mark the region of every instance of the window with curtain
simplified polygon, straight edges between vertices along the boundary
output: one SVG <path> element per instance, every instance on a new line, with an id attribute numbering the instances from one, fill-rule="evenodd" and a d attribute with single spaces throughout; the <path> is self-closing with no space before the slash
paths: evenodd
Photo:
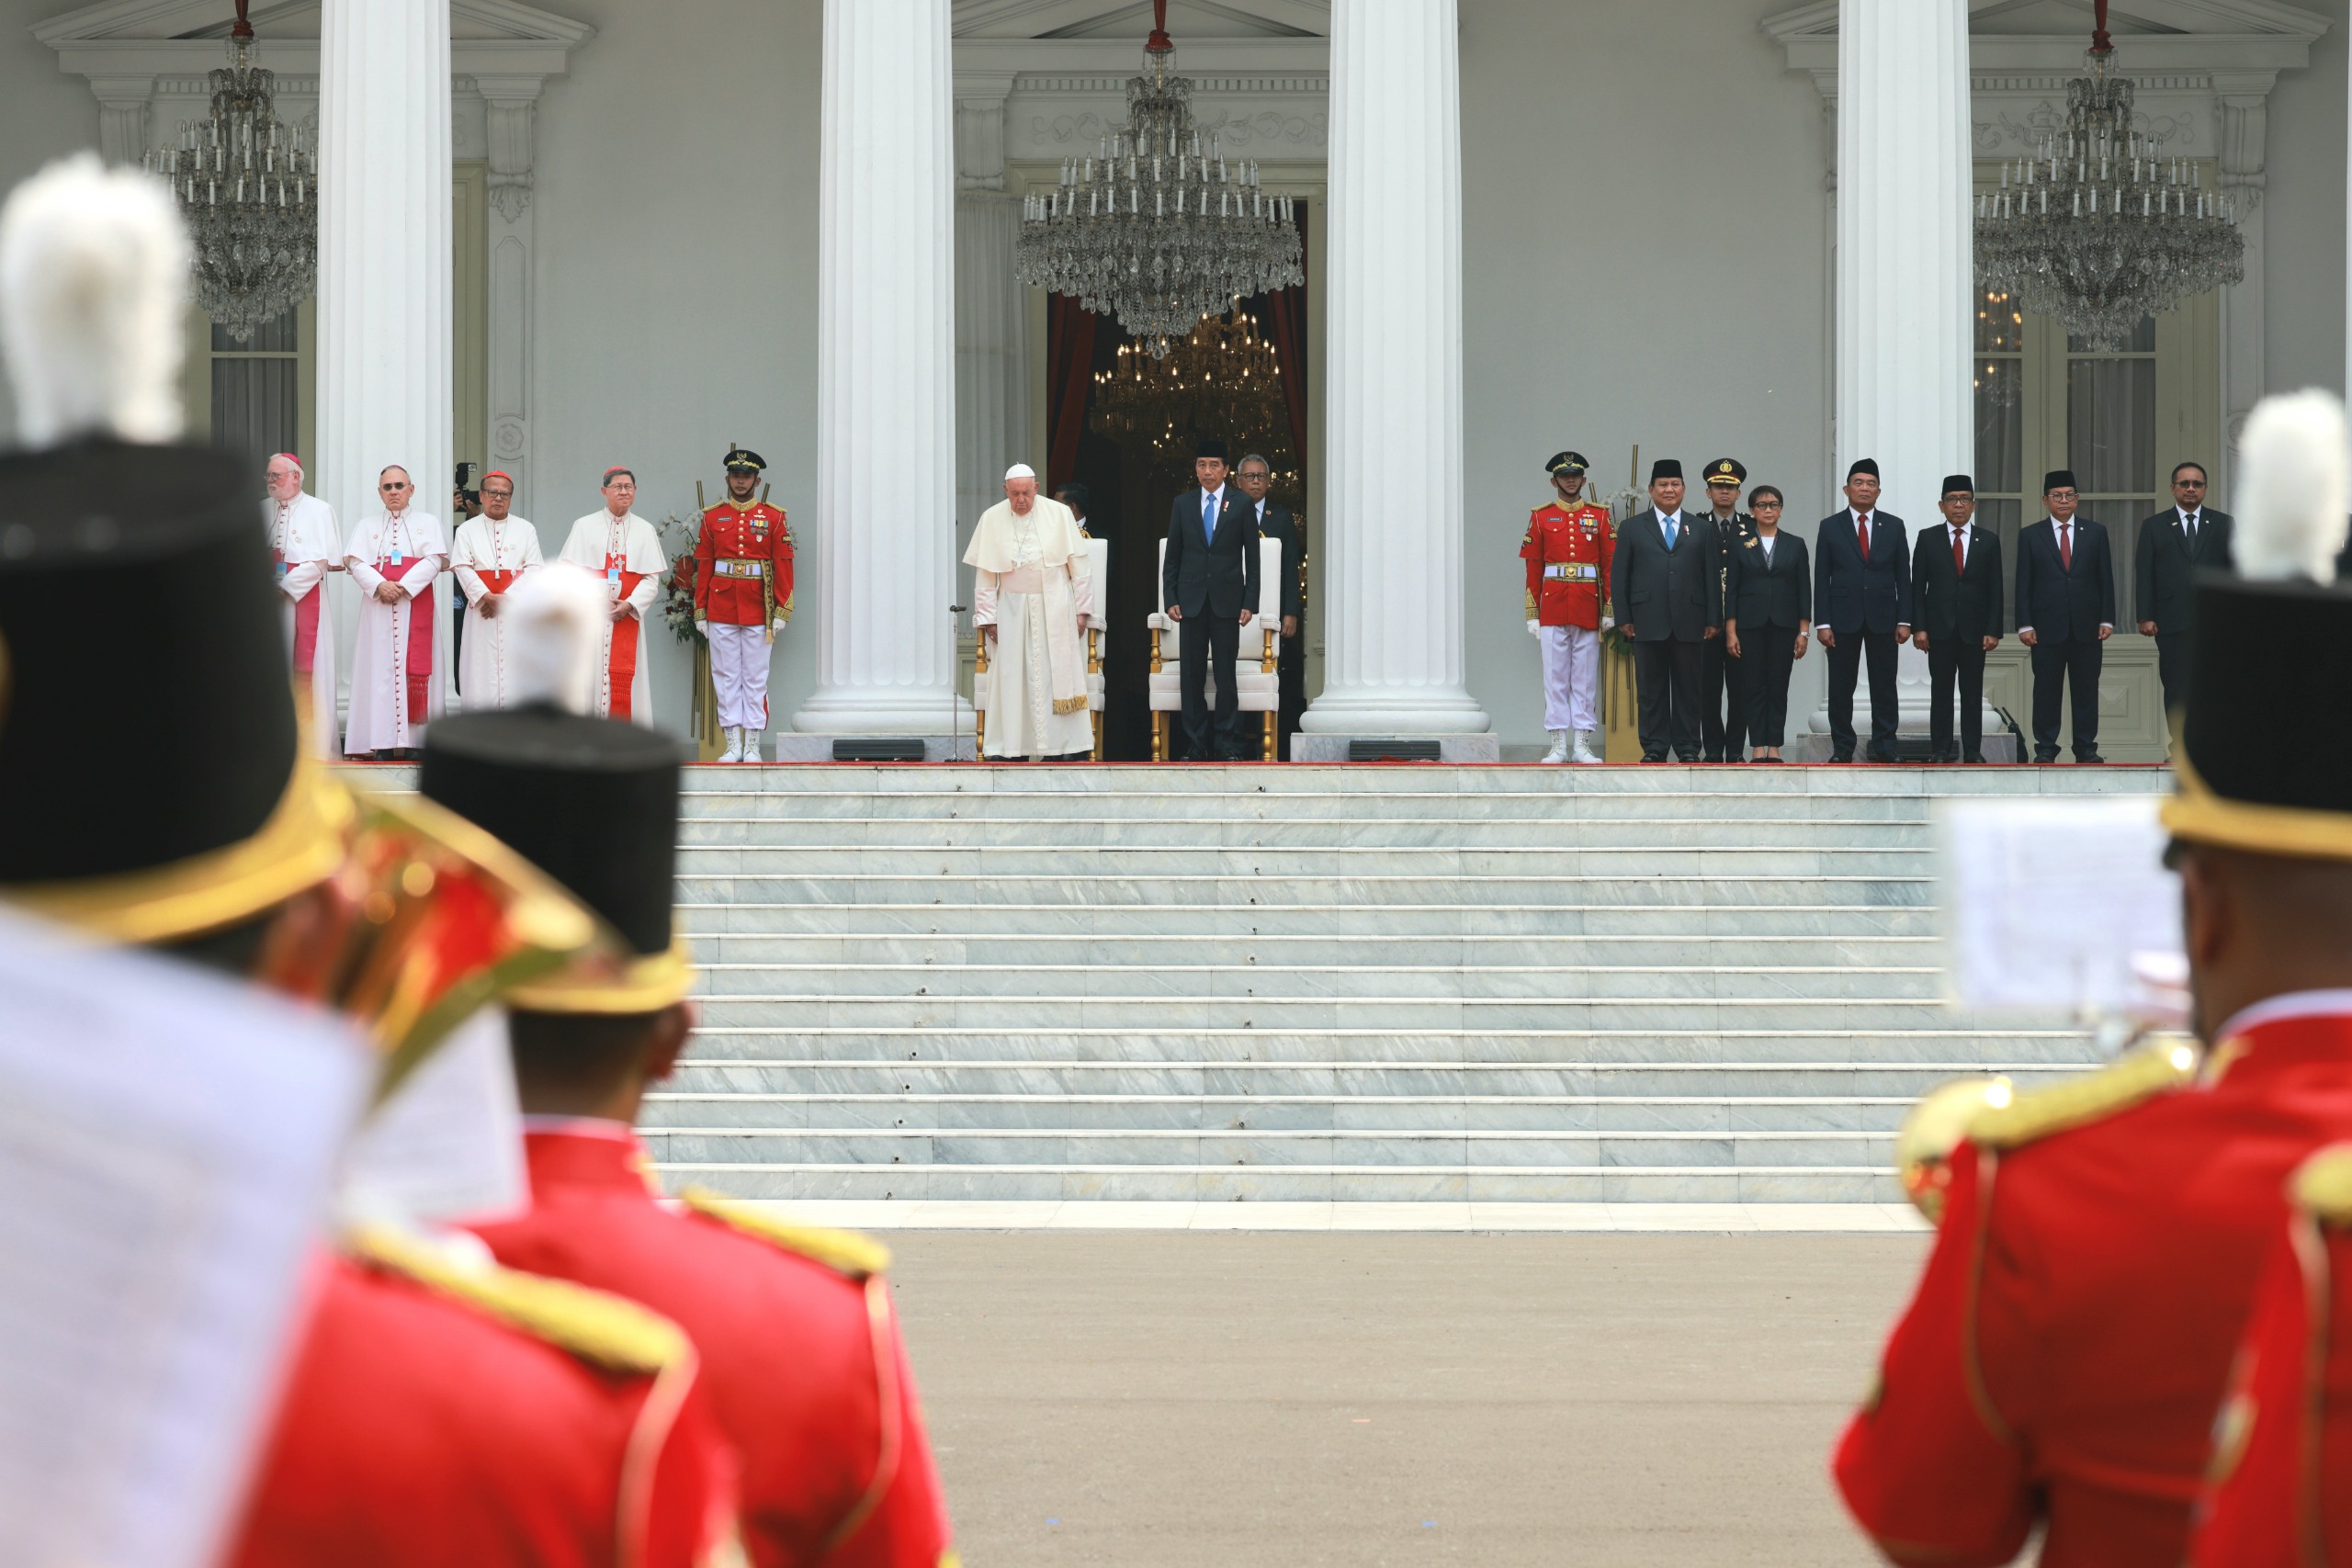
<path id="1" fill-rule="evenodd" d="M 249 456 L 257 468 L 275 452 L 300 450 L 300 336 L 297 313 L 289 311 L 256 329 L 250 339 L 241 343 L 221 326 L 212 326 L 210 339 L 211 436 L 216 446 Z"/>

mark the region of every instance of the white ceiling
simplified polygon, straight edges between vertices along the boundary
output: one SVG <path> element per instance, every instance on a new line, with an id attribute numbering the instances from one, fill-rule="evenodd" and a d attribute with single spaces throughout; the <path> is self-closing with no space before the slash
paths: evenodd
<path id="1" fill-rule="evenodd" d="M 1101 39 L 1142 40 L 1151 29 L 1153 11 L 1148 0 L 953 0 L 954 33 L 960 39 Z M 1329 0 L 1170 0 L 1167 28 L 1180 47 L 1190 41 L 1327 36 L 1329 29 Z"/>

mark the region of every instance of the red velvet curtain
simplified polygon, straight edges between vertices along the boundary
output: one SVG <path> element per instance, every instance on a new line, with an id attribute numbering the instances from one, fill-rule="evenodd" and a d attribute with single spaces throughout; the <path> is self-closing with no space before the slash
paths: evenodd
<path id="1" fill-rule="evenodd" d="M 1310 470 L 1308 445 L 1307 328 L 1306 288 L 1303 284 L 1266 295 L 1267 329 L 1280 367 L 1290 427 L 1302 477 Z M 1295 210 L 1304 263 L 1307 240 L 1307 211 L 1303 203 Z"/>
<path id="2" fill-rule="evenodd" d="M 1092 379 L 1092 369 L 1097 320 L 1077 299 L 1053 293 L 1048 299 L 1049 409 L 1048 494 L 1070 481 L 1076 468 Z"/>

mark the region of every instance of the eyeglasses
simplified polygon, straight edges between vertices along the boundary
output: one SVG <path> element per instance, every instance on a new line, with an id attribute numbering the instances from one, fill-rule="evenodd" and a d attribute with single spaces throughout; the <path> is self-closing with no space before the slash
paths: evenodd
<path id="1" fill-rule="evenodd" d="M 2201 479 L 2182 479 L 2172 481 L 2176 488 L 2201 490 L 2207 488 L 2208 481 Z"/>
<path id="2" fill-rule="evenodd" d="M 379 489 L 387 491 L 402 491 L 411 488 L 408 484 L 397 482 L 385 482 L 379 485 Z"/>

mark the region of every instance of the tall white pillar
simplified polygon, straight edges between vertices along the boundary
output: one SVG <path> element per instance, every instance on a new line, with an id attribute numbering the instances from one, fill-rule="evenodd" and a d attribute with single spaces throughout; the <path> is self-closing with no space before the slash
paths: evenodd
<path id="1" fill-rule="evenodd" d="M 1330 56 L 1328 437 L 1325 687 L 1301 721 L 1310 733 L 1379 735 L 1484 733 L 1490 719 L 1467 692 L 1464 676 L 1463 329 L 1458 13 L 1456 0 L 1332 0 Z"/>
<path id="2" fill-rule="evenodd" d="M 1855 458 L 1875 457 L 1883 478 L 1883 508 L 1905 521 L 1913 536 L 1941 521 L 1937 509 L 1943 476 L 1973 471 L 1972 142 L 1967 0 L 1841 0 L 1838 36 L 1836 474 L 1839 482 Z M 1905 715 L 1924 727 L 1928 696 L 1926 655 L 1905 646 L 1901 662 Z M 1857 693 L 1857 728 L 1866 728 L 1867 691 Z"/>
<path id="3" fill-rule="evenodd" d="M 819 473 L 814 568 L 818 687 L 792 724 L 808 733 L 927 735 L 972 721 L 953 689 L 956 475 L 953 165 L 951 161 L 950 0 L 826 0 L 822 77 L 820 300 Z"/>
<path id="4" fill-rule="evenodd" d="M 452 163 L 448 0 L 324 0 L 321 39 L 316 486 L 347 529 L 377 503 L 375 486 L 380 468 L 396 463 L 407 468 L 416 488 L 415 506 L 455 526 L 447 515 L 452 457 Z"/>
<path id="5" fill-rule="evenodd" d="M 1021 215 L 1020 198 L 998 191 L 967 190 L 956 197 L 956 412 L 958 435 L 956 463 L 958 538 L 967 536 L 981 513 L 1002 498 L 1002 473 L 1013 462 L 1028 462 L 1043 473 L 1046 455 L 1033 446 L 1030 417 L 1028 291 L 1013 273 Z"/>

